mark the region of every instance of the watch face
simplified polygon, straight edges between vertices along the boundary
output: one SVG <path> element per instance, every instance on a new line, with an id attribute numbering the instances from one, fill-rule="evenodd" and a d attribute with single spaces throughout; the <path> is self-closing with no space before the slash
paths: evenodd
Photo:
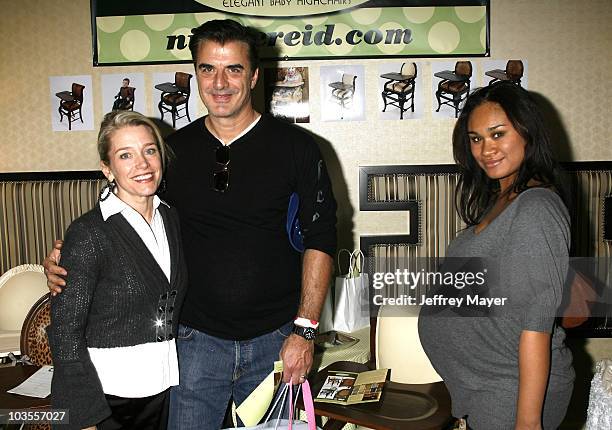
<path id="1" fill-rule="evenodd" d="M 293 332 L 298 335 L 306 339 L 307 340 L 314 340 L 316 337 L 317 330 L 311 327 L 308 327 L 294 326 Z"/>
<path id="2" fill-rule="evenodd" d="M 308 340 L 314 340 L 316 336 L 316 330 L 312 328 L 304 328 L 304 330 L 303 337 Z"/>

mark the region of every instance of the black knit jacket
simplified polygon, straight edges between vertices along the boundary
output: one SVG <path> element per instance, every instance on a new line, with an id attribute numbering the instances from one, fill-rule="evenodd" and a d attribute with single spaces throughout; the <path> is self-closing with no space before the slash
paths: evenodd
<path id="1" fill-rule="evenodd" d="M 178 216 L 175 209 L 161 204 L 158 208 L 162 216 L 169 244 L 171 263 L 171 280 L 170 283 L 140 237 L 121 214 L 116 214 L 103 221 L 99 205 L 73 222 L 67 231 L 62 251 L 61 264 L 68 272 L 65 291 L 51 299 L 51 325 L 47 328 L 54 366 L 52 385 L 52 407 L 69 409 L 70 426 L 61 426 L 63 430 L 84 428 L 98 423 L 111 414 L 97 374 L 87 351 L 88 347 L 101 348 L 124 347 L 171 339 L 176 336 L 179 312 L 187 286 L 187 274 L 181 242 Z M 165 322 L 160 328 L 153 323 L 160 318 Z"/>

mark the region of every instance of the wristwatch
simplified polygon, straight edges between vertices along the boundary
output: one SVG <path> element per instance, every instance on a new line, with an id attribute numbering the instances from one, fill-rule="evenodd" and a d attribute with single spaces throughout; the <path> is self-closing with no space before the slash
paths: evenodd
<path id="1" fill-rule="evenodd" d="M 293 333 L 302 337 L 307 340 L 312 341 L 314 340 L 318 332 L 318 328 L 308 327 L 304 327 L 297 325 L 294 324 L 293 329 Z"/>

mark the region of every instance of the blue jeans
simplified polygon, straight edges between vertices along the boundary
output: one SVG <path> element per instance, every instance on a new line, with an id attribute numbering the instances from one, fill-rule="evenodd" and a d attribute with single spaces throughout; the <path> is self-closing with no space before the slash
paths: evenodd
<path id="1" fill-rule="evenodd" d="M 232 398 L 237 406 L 246 398 L 273 369 L 274 361 L 279 360 L 279 354 L 283 343 L 291 333 L 293 323 L 289 322 L 273 332 L 248 340 L 236 341 L 217 338 L 186 326 L 180 325 L 177 340 L 180 380 L 180 384 L 172 388 L 170 398 L 169 430 L 216 430 L 221 428 L 229 400 Z"/>

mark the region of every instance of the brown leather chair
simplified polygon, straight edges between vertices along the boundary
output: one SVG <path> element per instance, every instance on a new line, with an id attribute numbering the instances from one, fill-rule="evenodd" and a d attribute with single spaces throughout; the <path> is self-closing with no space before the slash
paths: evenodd
<path id="1" fill-rule="evenodd" d="M 402 80 L 396 80 L 390 79 L 385 83 L 381 94 L 383 99 L 384 105 L 383 112 L 385 112 L 387 105 L 397 106 L 400 110 L 400 119 L 403 119 L 403 113 L 410 109 L 414 113 L 414 102 L 415 80 L 417 76 L 417 67 L 416 63 L 412 62 L 410 63 L 403 63 L 399 74 L 403 76 Z M 404 108 L 404 104 L 408 101 L 410 101 L 410 106 Z"/>
<path id="2" fill-rule="evenodd" d="M 489 83 L 489 85 L 495 82 L 500 81 L 509 81 L 516 84 L 520 86 L 521 82 L 524 72 L 524 66 L 522 60 L 508 60 L 506 67 L 504 71 L 500 70 L 493 70 L 485 72 L 486 75 L 493 78 Z"/>
<path id="3" fill-rule="evenodd" d="M 72 100 L 66 100 L 60 99 L 60 104 L 58 110 L 60 117 L 60 123 L 63 119 L 63 115 L 67 117 L 69 124 L 69 130 L 71 130 L 71 122 L 77 119 L 77 114 L 83 124 L 82 114 L 83 94 L 85 86 L 77 83 L 73 83 L 71 89 L 70 93 Z"/>
<path id="4" fill-rule="evenodd" d="M 438 105 L 436 112 L 439 112 L 440 108 L 443 104 L 449 105 L 455 109 L 455 117 L 458 116 L 460 103 L 467 98 L 470 90 L 470 79 L 472 75 L 472 65 L 470 61 L 458 61 L 455 66 L 454 73 L 454 79 L 443 79 L 439 82 L 436 94 Z"/>
<path id="5" fill-rule="evenodd" d="M 46 327 L 50 324 L 50 295 L 48 292 L 38 300 L 32 307 L 26 317 L 23 324 L 21 334 L 20 345 L 21 355 L 28 355 L 33 364 L 40 366 L 53 364 L 46 331 Z"/>
<path id="6" fill-rule="evenodd" d="M 174 128 L 176 125 L 176 120 L 185 117 L 191 122 L 189 115 L 188 108 L 190 93 L 190 81 L 193 75 L 182 72 L 176 72 L 174 84 L 175 91 L 171 92 L 162 92 L 158 108 L 161 114 L 161 118 L 163 121 L 164 112 L 170 112 L 172 116 L 172 122 Z M 180 113 L 182 110 L 183 114 Z"/>

